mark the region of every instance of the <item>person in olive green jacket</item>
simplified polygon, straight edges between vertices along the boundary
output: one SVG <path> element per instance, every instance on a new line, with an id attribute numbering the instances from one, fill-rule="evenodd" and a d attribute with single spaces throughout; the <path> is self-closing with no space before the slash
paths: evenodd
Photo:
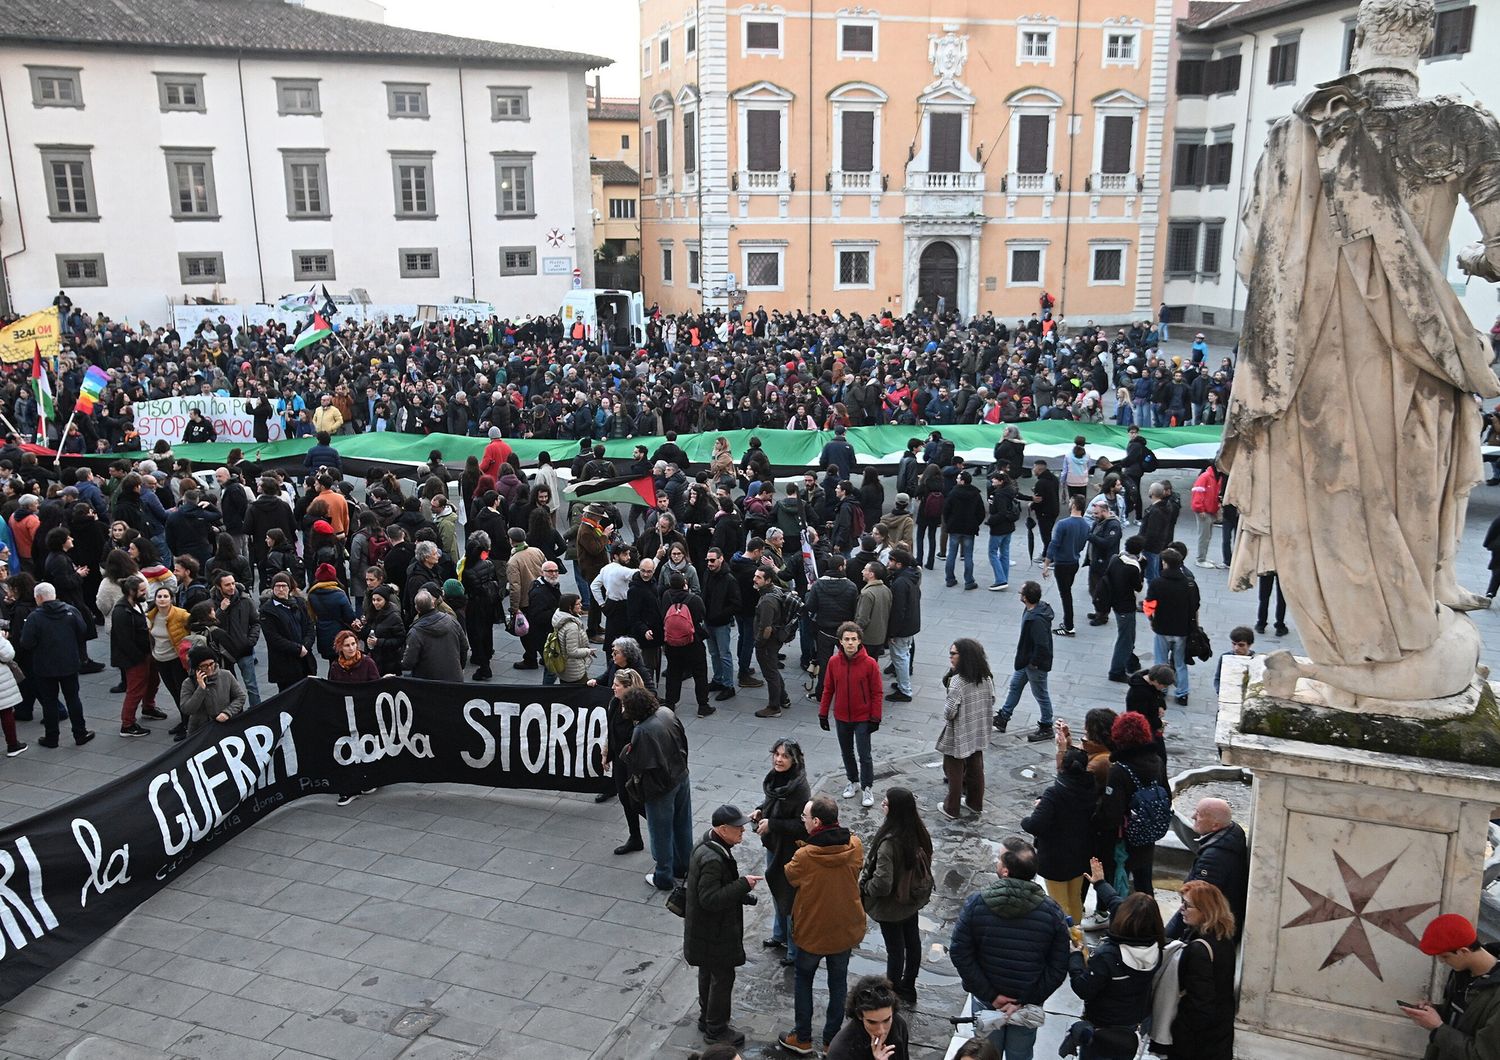
<path id="1" fill-rule="evenodd" d="M 884 803 L 885 819 L 867 848 L 860 877 L 860 889 L 866 914 L 879 924 L 887 951 L 887 976 L 898 996 L 909 1004 L 915 1002 L 915 983 L 922 960 L 918 915 L 931 898 L 933 887 L 931 838 L 918 812 L 911 790 L 894 786 L 887 791 Z"/>
<path id="2" fill-rule="evenodd" d="M 1419 945 L 1421 952 L 1433 957 L 1452 971 L 1439 1004 L 1399 1005 L 1403 1015 L 1430 1032 L 1424 1060 L 1484 1060 L 1500 1056 L 1500 946 L 1480 946 L 1474 924 L 1458 914 L 1444 914 L 1435 918 L 1425 929 Z"/>

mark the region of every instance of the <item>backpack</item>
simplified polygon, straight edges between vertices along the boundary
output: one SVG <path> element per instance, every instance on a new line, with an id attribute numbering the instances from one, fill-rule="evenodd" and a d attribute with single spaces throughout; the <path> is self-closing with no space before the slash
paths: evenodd
<path id="1" fill-rule="evenodd" d="M 1002 493 L 1000 497 L 1000 508 L 998 514 L 1002 521 L 1014 523 L 1020 520 L 1022 509 L 1018 498 L 1014 493 L 1008 494 Z"/>
<path id="2" fill-rule="evenodd" d="M 863 508 L 857 502 L 851 510 L 850 529 L 850 535 L 853 543 L 857 544 L 866 531 L 866 522 Z"/>
<path id="3" fill-rule="evenodd" d="M 367 565 L 382 565 L 391 547 L 391 540 L 382 532 L 377 536 L 371 535 L 366 537 L 366 543 Z"/>
<path id="4" fill-rule="evenodd" d="M 1134 847 L 1152 846 L 1165 836 L 1170 827 L 1171 809 L 1171 797 L 1166 787 L 1158 781 L 1143 787 L 1131 768 L 1121 763 L 1121 767 L 1133 781 L 1135 789 L 1132 794 L 1124 827 L 1124 837 L 1128 845 Z"/>
<path id="5" fill-rule="evenodd" d="M 940 489 L 934 489 L 923 498 L 921 510 L 921 515 L 924 522 L 934 523 L 941 519 L 944 497 Z"/>
<path id="6" fill-rule="evenodd" d="M 566 668 L 567 658 L 562 647 L 558 634 L 555 630 L 548 634 L 542 649 L 542 659 L 545 669 L 549 672 L 561 675 Z"/>
<path id="7" fill-rule="evenodd" d="M 784 590 L 779 593 L 778 605 L 779 609 L 779 625 L 778 634 L 780 642 L 785 644 L 797 639 L 800 633 L 800 619 L 803 608 L 803 601 L 799 594 L 792 590 Z"/>
<path id="8" fill-rule="evenodd" d="M 1157 465 L 1157 457 L 1153 450 L 1147 448 L 1144 452 L 1142 459 L 1142 466 L 1143 470 L 1148 472 L 1156 470 Z"/>
<path id="9" fill-rule="evenodd" d="M 665 616 L 663 631 L 664 644 L 673 647 L 683 647 L 694 643 L 696 631 L 691 612 L 684 602 L 677 602 L 669 606 Z"/>
<path id="10" fill-rule="evenodd" d="M 944 439 L 940 443 L 935 455 L 935 462 L 941 467 L 947 467 L 953 465 L 956 453 L 954 441 Z"/>

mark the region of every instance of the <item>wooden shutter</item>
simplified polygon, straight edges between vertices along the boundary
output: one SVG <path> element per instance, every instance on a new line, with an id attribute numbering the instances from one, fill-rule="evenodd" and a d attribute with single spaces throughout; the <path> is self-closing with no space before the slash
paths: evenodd
<path id="1" fill-rule="evenodd" d="M 667 126 L 667 119 L 657 119 L 656 125 L 657 141 L 656 147 L 657 157 L 657 174 L 664 176 L 669 174 L 669 144 Z"/>
<path id="2" fill-rule="evenodd" d="M 1129 173 L 1131 169 L 1131 154 L 1134 119 L 1128 116 L 1106 116 L 1104 120 L 1103 137 L 1101 152 L 1101 173 L 1110 174 L 1122 174 Z"/>
<path id="3" fill-rule="evenodd" d="M 874 112 L 845 110 L 841 114 L 841 152 L 840 167 L 842 171 L 853 173 L 868 173 L 874 169 L 873 146 Z"/>
<path id="4" fill-rule="evenodd" d="M 869 25 L 847 25 L 842 27 L 842 50 L 851 53 L 869 53 L 873 51 L 873 45 L 874 27 Z"/>
<path id="5" fill-rule="evenodd" d="M 929 148 L 928 171 L 951 173 L 960 171 L 962 120 L 961 114 L 948 112 L 938 112 L 928 114 L 928 126 Z"/>
<path id="6" fill-rule="evenodd" d="M 1192 96 L 1204 94 L 1204 83 L 1206 60 L 1199 58 L 1181 58 L 1177 63 L 1176 91 L 1179 96 Z"/>
<path id="7" fill-rule="evenodd" d="M 692 173 L 696 171 L 696 112 L 689 112 L 683 114 L 683 173 Z"/>
<path id="8" fill-rule="evenodd" d="M 763 110 L 751 110 L 746 113 L 747 125 L 747 170 L 753 172 L 779 172 L 781 168 L 781 138 L 780 115 L 779 111 Z"/>
<path id="9" fill-rule="evenodd" d="M 779 24 L 775 22 L 747 22 L 745 28 L 745 38 L 747 48 L 761 50 L 779 50 Z"/>
<path id="10" fill-rule="evenodd" d="M 1048 172 L 1050 168 L 1049 119 L 1046 115 L 1023 115 L 1018 118 L 1017 166 L 1016 171 L 1023 174 L 1039 174 Z"/>

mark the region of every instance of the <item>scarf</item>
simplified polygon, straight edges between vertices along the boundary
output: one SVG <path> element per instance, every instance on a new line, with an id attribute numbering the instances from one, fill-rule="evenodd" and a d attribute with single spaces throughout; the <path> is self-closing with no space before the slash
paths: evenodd
<path id="1" fill-rule="evenodd" d="M 337 664 L 346 671 L 350 671 L 360 664 L 364 657 L 362 652 L 357 651 L 352 659 L 346 659 L 341 652 L 336 657 Z"/>

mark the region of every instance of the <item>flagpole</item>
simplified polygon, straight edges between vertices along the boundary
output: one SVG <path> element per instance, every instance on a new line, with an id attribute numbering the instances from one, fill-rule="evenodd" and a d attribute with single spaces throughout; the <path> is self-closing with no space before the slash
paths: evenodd
<path id="1" fill-rule="evenodd" d="M 76 414 L 76 403 L 74 407 L 70 412 L 69 416 L 61 432 L 54 459 L 54 466 L 60 468 L 61 457 L 62 453 L 61 451 L 67 437 L 67 431 L 71 427 Z"/>
<path id="2" fill-rule="evenodd" d="M 4 415 L 3 411 L 0 411 L 0 420 L 6 427 L 10 431 L 19 439 L 23 439 L 25 436 L 8 417 Z"/>

